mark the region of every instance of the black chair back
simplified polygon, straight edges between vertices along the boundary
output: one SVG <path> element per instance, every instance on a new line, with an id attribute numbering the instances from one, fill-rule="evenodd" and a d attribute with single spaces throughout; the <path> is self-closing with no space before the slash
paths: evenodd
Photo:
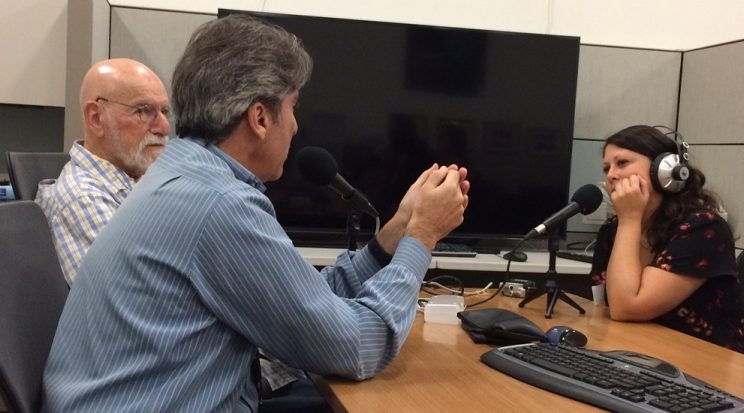
<path id="1" fill-rule="evenodd" d="M 38 183 L 44 179 L 54 179 L 58 177 L 63 167 L 70 159 L 69 153 L 60 152 L 9 152 L 6 152 L 6 161 L 10 182 L 17 200 L 34 200 L 38 187 Z"/>
<path id="2" fill-rule="evenodd" d="M 0 203 L 0 261 L 2 265 L 0 272 L 0 393 L 9 412 L 26 413 L 40 411 L 43 372 L 59 319 L 68 293 L 68 289 L 53 244 L 46 218 L 39 206 L 32 201 L 10 201 Z"/>

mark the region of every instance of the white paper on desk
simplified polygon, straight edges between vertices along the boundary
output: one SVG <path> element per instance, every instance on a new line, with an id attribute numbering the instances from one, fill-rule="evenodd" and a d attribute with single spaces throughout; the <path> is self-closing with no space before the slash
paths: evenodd
<path id="1" fill-rule="evenodd" d="M 592 286 L 592 293 L 594 305 L 599 306 L 606 306 L 605 293 L 605 284 L 603 283 L 601 284 Z"/>

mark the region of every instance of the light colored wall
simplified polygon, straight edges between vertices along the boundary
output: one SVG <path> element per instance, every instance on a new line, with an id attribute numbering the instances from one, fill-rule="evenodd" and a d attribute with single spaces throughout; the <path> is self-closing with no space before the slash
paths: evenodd
<path id="1" fill-rule="evenodd" d="M 121 6 L 215 14 L 218 7 L 227 8 L 385 21 L 428 24 L 510 31 L 581 36 L 584 44 L 675 50 L 687 50 L 744 38 L 744 3 L 739 0 L 719 0 L 706 2 L 695 0 L 460 0 L 316 0 L 310 1 L 280 0 L 110 0 L 112 6 Z"/>
<path id="2" fill-rule="evenodd" d="M 28 0 L 22 1 L 0 0 L 0 157 L 0 181 L 6 181 L 7 177 L 4 153 L 8 151 L 60 151 L 62 147 L 65 89 L 65 65 L 67 17 L 67 0 Z"/>
<path id="3" fill-rule="evenodd" d="M 2 63 L 0 67 L 0 103 L 64 107 L 65 83 L 65 66 L 67 15 L 67 0 L 0 0 L 0 58 Z"/>

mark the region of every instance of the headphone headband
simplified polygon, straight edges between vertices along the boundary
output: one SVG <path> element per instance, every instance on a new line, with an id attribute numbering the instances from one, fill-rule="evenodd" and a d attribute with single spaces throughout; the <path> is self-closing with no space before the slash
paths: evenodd
<path id="1" fill-rule="evenodd" d="M 689 148 L 689 144 L 685 140 L 682 134 L 664 125 L 655 125 L 654 128 L 655 128 L 674 141 L 674 142 L 677 147 L 677 153 L 680 158 L 679 162 L 686 165 L 689 161 L 690 156 L 688 152 Z"/>

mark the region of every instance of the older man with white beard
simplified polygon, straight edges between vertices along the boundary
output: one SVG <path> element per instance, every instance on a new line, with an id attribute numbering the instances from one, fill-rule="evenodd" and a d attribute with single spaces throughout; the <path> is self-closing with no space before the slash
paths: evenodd
<path id="1" fill-rule="evenodd" d="M 142 63 L 129 59 L 112 59 L 95 63 L 84 76 L 80 93 L 80 102 L 84 128 L 84 140 L 75 142 L 70 151 L 71 159 L 56 180 L 41 181 L 36 199 L 47 216 L 65 278 L 69 285 L 73 282 L 82 258 L 100 231 L 106 224 L 135 184 L 164 148 L 170 131 L 168 97 L 165 87 L 157 75 Z"/>

